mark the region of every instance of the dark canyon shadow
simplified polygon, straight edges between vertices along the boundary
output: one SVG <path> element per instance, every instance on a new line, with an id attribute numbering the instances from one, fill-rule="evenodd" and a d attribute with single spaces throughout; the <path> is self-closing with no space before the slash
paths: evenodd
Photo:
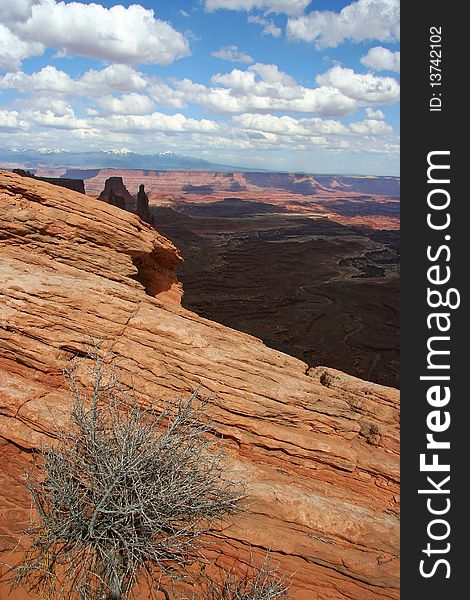
<path id="1" fill-rule="evenodd" d="M 229 198 L 226 202 L 200 203 L 179 203 L 176 211 L 170 208 L 151 207 L 156 228 L 179 247 L 185 260 L 177 273 L 184 286 L 183 305 L 203 316 L 261 338 L 266 344 L 303 360 L 310 366 L 326 365 L 384 385 L 399 387 L 399 232 L 375 230 L 344 225 L 325 218 L 310 218 L 291 213 L 278 206 Z"/>

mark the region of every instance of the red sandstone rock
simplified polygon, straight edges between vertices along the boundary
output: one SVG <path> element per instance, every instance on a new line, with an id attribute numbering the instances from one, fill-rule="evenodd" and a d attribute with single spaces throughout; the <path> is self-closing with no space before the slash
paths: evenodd
<path id="1" fill-rule="evenodd" d="M 138 217 L 79 194 L 0 171 L 0 275 L 2 283 L 0 310 L 0 435 L 2 440 L 0 512 L 2 518 L 1 561 L 12 561 L 10 551 L 29 517 L 30 502 L 22 481 L 22 472 L 32 459 L 31 451 L 67 422 L 69 401 L 61 373 L 66 361 L 92 338 L 103 338 L 116 355 L 123 381 L 146 403 L 169 399 L 198 387 L 213 399 L 211 413 L 221 434 L 235 474 L 246 481 L 251 498 L 248 510 L 223 532 L 209 558 L 225 566 L 235 558 L 245 560 L 252 546 L 257 553 L 271 547 L 273 556 L 293 577 L 292 597 L 299 600 L 371 600 L 399 597 L 399 531 L 398 526 L 399 460 L 398 392 L 323 367 L 307 370 L 307 364 L 264 346 L 259 340 L 201 318 L 180 306 L 180 291 L 174 272 L 180 259 L 176 248 Z M 12 600 L 32 598 L 20 591 Z M 7 597 L 4 585 L 0 597 Z"/>
<path id="2" fill-rule="evenodd" d="M 283 173 L 261 173 L 190 171 L 165 171 L 100 169 L 97 174 L 84 181 L 87 194 L 97 198 L 107 178 L 119 175 L 131 194 L 136 194 L 140 184 L 144 184 L 150 199 L 150 205 L 172 205 L 183 200 L 187 202 L 210 202 L 230 197 L 234 197 L 271 203 L 288 208 L 292 211 L 307 215 L 316 214 L 327 216 L 340 223 L 355 225 L 363 225 L 378 229 L 399 229 L 399 216 L 380 212 L 376 206 L 392 203 L 397 206 L 397 199 L 383 194 L 387 193 L 386 182 L 380 187 L 375 178 L 361 177 L 345 178 Z M 373 201 L 374 207 L 369 211 L 361 212 L 355 216 L 343 214 L 334 203 L 345 200 L 359 202 L 364 206 Z M 355 183 L 344 183 L 350 180 Z"/>
<path id="3" fill-rule="evenodd" d="M 144 221 L 148 223 L 152 223 L 153 219 L 150 213 L 149 206 L 149 198 L 145 192 L 144 185 L 140 184 L 137 196 L 137 201 L 136 214 Z"/>
<path id="4" fill-rule="evenodd" d="M 123 182 L 123 177 L 113 176 L 105 180 L 104 187 L 97 198 L 106 202 L 111 205 L 121 208 L 121 209 L 135 211 L 136 202 L 127 189 Z"/>
<path id="5" fill-rule="evenodd" d="M 39 177 L 29 172 L 22 169 L 13 169 L 13 172 L 21 176 L 33 178 L 38 180 L 47 182 L 57 186 L 62 187 L 69 189 L 85 194 L 85 188 L 83 179 L 78 179 L 55 177 Z"/>

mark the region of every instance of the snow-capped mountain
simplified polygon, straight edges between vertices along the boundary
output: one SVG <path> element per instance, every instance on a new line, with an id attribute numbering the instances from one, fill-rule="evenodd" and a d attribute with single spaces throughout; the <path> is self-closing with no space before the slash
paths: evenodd
<path id="1" fill-rule="evenodd" d="M 65 152 L 65 150 L 60 148 L 52 148 L 42 147 L 37 150 L 38 153 L 43 155 L 46 154 L 61 154 Z"/>
<path id="2" fill-rule="evenodd" d="M 121 148 L 115 149 L 111 149 L 104 151 L 107 154 L 118 156 L 125 156 L 129 154 L 136 154 L 127 148 L 123 147 Z"/>
<path id="3" fill-rule="evenodd" d="M 228 171 L 257 171 L 261 169 L 252 169 L 214 163 L 206 160 L 182 155 L 173 151 L 162 151 L 153 155 L 136 153 L 124 147 L 100 151 L 78 152 L 72 152 L 61 149 L 40 148 L 36 149 L 16 148 L 0 149 L 0 167 L 9 168 L 23 168 L 33 170 L 40 167 L 95 168 L 144 169 L 153 170 L 191 170 Z"/>

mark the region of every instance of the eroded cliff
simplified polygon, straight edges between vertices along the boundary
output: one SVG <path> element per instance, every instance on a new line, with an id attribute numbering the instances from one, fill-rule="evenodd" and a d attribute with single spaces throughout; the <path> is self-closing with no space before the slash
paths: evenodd
<path id="1" fill-rule="evenodd" d="M 2 441 L 2 479 L 0 505 L 2 523 L 1 560 L 8 562 L 8 554 L 29 518 L 30 503 L 21 474 L 43 439 L 53 439 L 56 428 L 67 421 L 69 401 L 62 374 L 65 362 L 93 339 L 103 338 L 116 356 L 124 384 L 133 387 L 143 402 L 169 399 L 198 387 L 213 399 L 211 413 L 236 473 L 246 481 L 251 499 L 248 510 L 223 532 L 211 557 L 221 565 L 267 548 L 293 576 L 292 597 L 302 600 L 398 598 L 398 534 L 399 456 L 398 392 L 324 367 L 309 370 L 305 363 L 264 346 L 259 340 L 204 319 L 182 308 L 175 269 L 181 259 L 175 247 L 138 217 L 94 199 L 37 181 L 0 171 L 0 281 L 0 434 Z"/>

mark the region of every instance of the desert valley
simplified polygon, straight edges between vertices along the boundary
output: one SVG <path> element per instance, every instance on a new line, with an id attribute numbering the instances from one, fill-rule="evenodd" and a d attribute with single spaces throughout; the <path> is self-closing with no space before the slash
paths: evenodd
<path id="1" fill-rule="evenodd" d="M 107 189 L 114 189 L 115 196 L 124 198 L 127 209 L 135 213 L 138 187 L 144 185 L 155 227 L 178 246 L 184 260 L 177 272 L 184 289 L 183 305 L 203 316 L 260 338 L 269 346 L 297 357 L 311 366 L 328 365 L 364 379 L 395 387 L 399 387 L 399 179 L 392 177 L 354 177 L 281 173 L 129 170 L 107 169 L 87 170 L 43 167 L 35 170 L 38 176 L 58 177 L 62 180 L 80 178 L 87 195 L 108 200 Z"/>

